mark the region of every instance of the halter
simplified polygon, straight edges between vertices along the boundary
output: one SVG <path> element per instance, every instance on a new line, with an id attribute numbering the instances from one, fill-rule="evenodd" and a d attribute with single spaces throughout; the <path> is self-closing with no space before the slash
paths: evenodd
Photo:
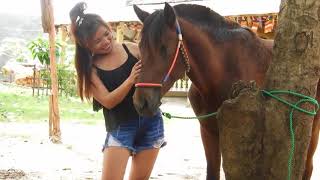
<path id="1" fill-rule="evenodd" d="M 160 87 L 160 89 L 167 80 L 168 80 L 171 73 L 176 63 L 179 52 L 180 49 L 183 55 L 185 63 L 187 67 L 187 72 L 191 71 L 190 70 L 189 59 L 186 51 L 184 47 L 182 35 L 180 26 L 178 20 L 176 20 L 176 32 L 178 36 L 178 42 L 174 58 L 173 59 L 172 63 L 169 69 L 169 70 L 161 83 L 137 83 L 136 82 L 135 87 Z"/>

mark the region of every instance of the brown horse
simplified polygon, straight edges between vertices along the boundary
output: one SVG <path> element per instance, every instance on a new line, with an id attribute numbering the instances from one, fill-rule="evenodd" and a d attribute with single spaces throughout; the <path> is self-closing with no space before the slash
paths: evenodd
<path id="1" fill-rule="evenodd" d="M 222 102 L 228 98 L 229 91 L 233 83 L 239 80 L 244 80 L 246 81 L 255 80 L 259 86 L 262 86 L 264 78 L 272 57 L 272 52 L 273 42 L 260 39 L 249 29 L 243 28 L 238 24 L 227 20 L 213 11 L 205 7 L 197 5 L 179 5 L 172 7 L 166 3 L 164 10 L 158 10 L 150 14 L 134 6 L 135 12 L 144 25 L 141 34 L 141 40 L 139 45 L 142 56 L 143 69 L 140 79 L 140 83 L 135 84 L 137 88 L 134 95 L 134 103 L 138 112 L 143 115 L 151 115 L 159 108 L 161 99 L 165 92 L 180 78 L 186 73 L 192 82 L 192 85 L 188 94 L 191 104 L 196 115 L 202 115 L 217 111 Z M 219 175 L 221 159 L 221 154 L 219 150 L 219 135 L 216 117 L 211 117 L 199 122 L 201 125 L 201 135 L 205 151 L 207 163 L 207 179 L 219 179 Z M 313 132 L 308 155 L 305 174 L 305 179 L 310 179 L 312 171 L 312 158 L 315 151 L 318 140 L 319 130 L 319 112 L 313 122 Z M 320 89 L 318 87 L 317 100 L 320 100 Z M 183 40 L 181 36 L 181 31 L 183 34 Z"/>

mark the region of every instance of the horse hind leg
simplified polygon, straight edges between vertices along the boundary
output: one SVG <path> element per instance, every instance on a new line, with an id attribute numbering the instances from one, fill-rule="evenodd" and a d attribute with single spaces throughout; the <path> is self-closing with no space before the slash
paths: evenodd
<path id="1" fill-rule="evenodd" d="M 202 142 L 204 147 L 206 160 L 207 162 L 207 180 L 219 180 L 220 176 L 220 172 L 221 156 L 219 145 L 219 139 L 217 121 L 215 118 L 209 118 L 204 120 L 200 120 L 200 127 Z M 202 115 L 207 113 L 209 113 L 205 110 L 203 101 L 198 91 L 195 87 L 191 86 L 188 96 L 193 109 L 196 115 Z"/>
<path id="2" fill-rule="evenodd" d="M 310 180 L 311 178 L 312 173 L 313 169 L 313 157 L 316 150 L 319 138 L 320 121 L 320 113 L 317 113 L 313 122 L 312 134 L 311 139 L 309 146 L 307 157 L 305 170 L 303 180 Z"/>
<path id="3" fill-rule="evenodd" d="M 320 112 L 319 110 L 315 117 L 313 122 L 311 139 L 310 142 L 307 157 L 305 170 L 303 178 L 303 180 L 310 180 L 311 178 L 312 173 L 313 169 L 313 157 L 316 150 L 319 138 L 320 120 Z M 316 98 L 319 103 L 320 101 L 320 80 L 319 80 L 317 88 L 317 93 Z"/>

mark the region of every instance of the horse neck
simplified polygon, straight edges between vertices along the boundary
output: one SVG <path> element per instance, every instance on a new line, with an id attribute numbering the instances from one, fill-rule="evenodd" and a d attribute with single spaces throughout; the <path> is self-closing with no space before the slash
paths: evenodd
<path id="1" fill-rule="evenodd" d="M 209 93 L 214 87 L 217 82 L 221 79 L 219 71 L 220 63 L 216 61 L 210 61 L 212 54 L 212 44 L 210 41 L 210 39 L 206 33 L 202 31 L 198 28 L 187 21 L 179 18 L 179 20 L 182 30 L 184 42 L 188 56 L 189 56 L 190 70 L 187 74 L 192 82 L 197 88 L 201 92 L 205 94 Z M 207 80 L 210 79 L 210 82 Z"/>
<path id="2" fill-rule="evenodd" d="M 240 29 L 243 36 L 248 36 L 249 41 L 248 45 L 244 46 L 242 41 L 236 39 L 214 45 L 213 40 L 208 34 L 208 33 L 193 25 L 189 22 L 183 19 L 179 19 L 182 29 L 187 51 L 190 57 L 190 72 L 187 74 L 195 86 L 202 92 L 206 94 L 210 94 L 223 86 L 220 86 L 225 83 L 225 70 L 227 66 L 231 72 L 238 73 L 237 77 L 232 77 L 247 80 L 255 80 L 260 86 L 264 79 L 265 73 L 272 58 L 271 49 L 267 49 L 266 47 L 270 48 L 263 42 L 262 42 L 254 35 L 250 32 L 244 29 Z M 226 56 L 233 58 L 235 64 L 227 65 L 225 60 Z M 232 57 L 232 54 L 236 54 L 235 51 L 242 54 L 242 56 L 238 56 Z M 248 67 L 248 68 L 236 67 L 240 65 Z M 250 72 L 246 71 L 250 68 Z M 271 44 L 268 41 L 267 44 Z"/>

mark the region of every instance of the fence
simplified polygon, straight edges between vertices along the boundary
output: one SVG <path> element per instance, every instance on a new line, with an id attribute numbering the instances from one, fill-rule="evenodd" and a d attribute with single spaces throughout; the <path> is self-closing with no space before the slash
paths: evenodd
<path id="1" fill-rule="evenodd" d="M 51 90 L 51 86 L 50 71 L 46 68 L 38 70 L 34 65 L 27 64 L 29 65 L 23 65 L 33 69 L 33 75 L 28 76 L 22 79 L 15 80 L 16 84 L 32 88 L 32 95 L 35 96 L 45 95 L 45 96 L 49 95 Z M 76 95 L 76 78 L 75 74 L 70 73 L 70 71 L 62 68 L 58 68 L 58 87 L 59 95 L 74 96 Z M 191 84 L 191 82 L 186 75 L 184 78 L 180 79 L 174 83 L 173 87 L 165 94 L 165 96 L 172 97 L 186 97 Z M 14 75 L 6 75 L 0 71 L 0 80 L 7 82 L 14 82 Z"/>
<path id="2" fill-rule="evenodd" d="M 191 83 L 190 79 L 186 76 L 184 78 L 180 79 L 174 83 L 174 84 L 170 89 L 165 95 L 165 96 L 172 97 L 187 97 L 187 94 L 189 89 L 191 85 Z"/>
<path id="3" fill-rule="evenodd" d="M 33 72 L 33 74 L 15 81 L 16 84 L 32 88 L 32 95 L 35 96 L 46 95 L 46 96 L 50 94 L 51 88 L 51 83 L 50 72 L 48 68 L 37 69 L 34 65 L 23 65 L 26 67 L 32 68 Z M 59 95 L 71 96 L 75 96 L 76 94 L 76 80 L 74 71 L 70 70 L 67 69 L 66 66 L 60 66 L 62 67 L 58 67 L 57 71 L 58 77 L 58 89 Z"/>
<path id="4" fill-rule="evenodd" d="M 39 96 L 40 95 L 48 95 L 51 89 L 51 87 L 50 76 L 46 77 L 37 75 L 36 71 L 34 71 L 33 82 L 32 88 L 33 92 L 33 96 L 35 95 Z M 187 97 L 187 94 L 189 89 L 191 85 L 191 82 L 188 77 L 183 77 L 185 78 L 180 79 L 174 83 L 173 87 L 165 94 L 165 96 L 170 97 Z M 73 78 L 65 78 L 59 77 L 58 80 L 58 85 L 59 93 L 60 95 L 65 94 L 66 96 L 71 95 L 71 96 L 76 94 L 76 89 L 75 84 L 76 86 L 76 80 Z"/>

